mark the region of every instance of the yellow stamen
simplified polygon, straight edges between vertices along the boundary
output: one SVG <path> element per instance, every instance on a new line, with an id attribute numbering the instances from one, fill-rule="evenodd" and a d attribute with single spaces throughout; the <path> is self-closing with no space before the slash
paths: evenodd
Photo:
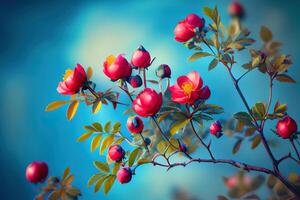
<path id="1" fill-rule="evenodd" d="M 113 55 L 109 55 L 106 59 L 106 61 L 109 67 L 115 60 L 117 58 Z"/>
<path id="2" fill-rule="evenodd" d="M 186 95 L 190 95 L 193 90 L 193 84 L 188 82 L 182 84 L 182 88 Z"/>
<path id="3" fill-rule="evenodd" d="M 73 74 L 73 70 L 69 69 L 68 68 L 65 72 L 63 79 L 64 81 L 70 76 Z"/>

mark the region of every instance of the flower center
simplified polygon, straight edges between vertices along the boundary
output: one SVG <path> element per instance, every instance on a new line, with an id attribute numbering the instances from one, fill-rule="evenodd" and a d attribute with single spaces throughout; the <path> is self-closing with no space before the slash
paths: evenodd
<path id="1" fill-rule="evenodd" d="M 182 88 L 184 92 L 186 95 L 190 95 L 193 90 L 193 85 L 194 84 L 187 82 L 182 84 Z"/>
<path id="2" fill-rule="evenodd" d="M 73 75 L 73 70 L 69 69 L 68 68 L 65 72 L 63 79 L 65 81 L 69 76 Z"/>
<path id="3" fill-rule="evenodd" d="M 106 59 L 107 65 L 110 66 L 116 59 L 117 58 L 113 55 L 109 55 Z"/>

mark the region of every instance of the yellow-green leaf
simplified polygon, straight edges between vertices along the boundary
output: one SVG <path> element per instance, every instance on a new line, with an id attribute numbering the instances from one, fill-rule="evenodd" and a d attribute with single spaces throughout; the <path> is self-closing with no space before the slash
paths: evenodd
<path id="1" fill-rule="evenodd" d="M 213 10 L 212 9 L 208 7 L 204 7 L 203 10 L 204 14 L 213 20 L 214 20 Z"/>
<path id="2" fill-rule="evenodd" d="M 75 197 L 81 195 L 81 193 L 79 189 L 74 187 L 68 189 L 67 188 L 66 193 L 72 196 L 73 197 Z"/>
<path id="3" fill-rule="evenodd" d="M 87 140 L 93 133 L 94 132 L 90 131 L 86 133 L 85 133 L 79 137 L 77 138 L 77 142 L 81 142 Z"/>
<path id="4" fill-rule="evenodd" d="M 256 135 L 253 139 L 252 143 L 251 148 L 254 149 L 261 143 L 261 136 L 260 135 Z"/>
<path id="5" fill-rule="evenodd" d="M 79 101 L 78 100 L 74 100 L 69 106 L 67 112 L 67 119 L 70 120 L 73 118 L 76 112 L 79 105 Z"/>
<path id="6" fill-rule="evenodd" d="M 104 127 L 104 131 L 108 133 L 109 131 L 110 133 L 111 125 L 111 121 L 110 121 L 106 123 Z"/>
<path id="7" fill-rule="evenodd" d="M 74 175 L 71 175 L 67 177 L 64 181 L 64 185 L 69 186 L 71 185 L 74 180 Z"/>
<path id="8" fill-rule="evenodd" d="M 95 151 L 98 147 L 100 145 L 101 137 L 102 139 L 102 134 L 98 134 L 100 135 L 95 136 L 92 141 L 91 144 L 91 152 Z"/>
<path id="9" fill-rule="evenodd" d="M 110 172 L 110 171 L 109 167 L 107 163 L 103 163 L 99 161 L 94 161 L 94 163 L 93 163 L 95 167 L 101 171 L 108 173 Z"/>
<path id="10" fill-rule="evenodd" d="M 58 200 L 60 196 L 60 190 L 55 190 L 51 193 L 50 194 L 48 197 L 48 200 Z"/>
<path id="11" fill-rule="evenodd" d="M 188 60 L 191 62 L 192 61 L 194 61 L 201 58 L 209 56 L 213 56 L 209 53 L 205 52 L 198 52 L 196 53 L 195 53 L 191 56 L 190 56 Z"/>
<path id="12" fill-rule="evenodd" d="M 109 175 L 107 175 L 102 177 L 96 182 L 94 190 L 94 192 L 97 192 L 100 188 L 103 183 L 108 176 L 109 178 Z"/>
<path id="13" fill-rule="evenodd" d="M 89 178 L 88 183 L 88 187 L 90 187 L 92 185 L 99 179 L 103 176 L 105 175 L 102 173 L 97 173 L 99 174 L 95 174 Z"/>
<path id="14" fill-rule="evenodd" d="M 87 79 L 90 79 L 92 77 L 93 73 L 93 69 L 89 66 L 86 72 L 87 76 Z"/>
<path id="15" fill-rule="evenodd" d="M 104 184 L 104 185 L 103 189 L 105 194 L 107 194 L 111 189 L 115 181 L 116 177 L 117 176 L 109 176 L 111 177 L 107 178 Z"/>
<path id="16" fill-rule="evenodd" d="M 70 168 L 68 166 L 64 171 L 64 173 L 62 179 L 63 180 L 68 176 L 70 172 Z"/>
<path id="17" fill-rule="evenodd" d="M 114 135 L 112 134 L 108 136 L 102 141 L 100 149 L 100 154 L 103 154 L 106 149 L 107 148 L 108 148 L 113 141 L 114 139 Z"/>
<path id="18" fill-rule="evenodd" d="M 62 100 L 60 101 L 56 101 L 49 104 L 47 106 L 45 110 L 47 112 L 52 111 L 59 108 L 60 107 L 70 102 L 69 100 Z"/>
<path id="19" fill-rule="evenodd" d="M 151 163 L 151 160 L 146 158 L 143 158 L 137 161 L 138 166 L 139 165 L 150 163 Z"/>
<path id="20" fill-rule="evenodd" d="M 176 134 L 179 130 L 186 126 L 190 121 L 190 119 L 186 119 L 182 121 L 178 121 L 173 124 L 172 125 L 170 129 L 170 131 L 171 135 L 172 135 Z"/>
<path id="21" fill-rule="evenodd" d="M 92 109 L 92 113 L 95 114 L 100 110 L 102 105 L 102 101 L 100 100 L 99 100 L 94 103 L 93 104 Z"/>
<path id="22" fill-rule="evenodd" d="M 134 163 L 136 159 L 141 151 L 140 148 L 137 148 L 131 152 L 129 157 L 128 160 L 128 166 L 131 167 Z"/>
<path id="23" fill-rule="evenodd" d="M 271 41 L 273 36 L 271 31 L 266 27 L 264 26 L 262 26 L 260 32 L 261 39 L 265 42 L 267 42 Z"/>
<path id="24" fill-rule="evenodd" d="M 97 132 L 97 129 L 91 126 L 84 126 L 84 129 L 89 130 L 87 131 Z"/>
<path id="25" fill-rule="evenodd" d="M 241 139 L 239 139 L 235 144 L 232 150 L 232 153 L 235 154 L 238 152 L 241 146 L 243 140 Z"/>
<path id="26" fill-rule="evenodd" d="M 276 76 L 276 80 L 277 80 L 281 82 L 292 83 L 296 83 L 296 82 L 293 78 L 286 74 L 280 74 Z"/>
<path id="27" fill-rule="evenodd" d="M 92 124 L 95 129 L 99 132 L 102 132 L 103 130 L 102 125 L 100 123 L 96 122 Z"/>
<path id="28" fill-rule="evenodd" d="M 119 162 L 115 162 L 114 167 L 112 169 L 112 174 L 114 174 L 115 175 L 118 171 L 121 165 Z"/>
<path id="29" fill-rule="evenodd" d="M 113 129 L 112 133 L 116 133 L 120 131 L 121 125 L 121 123 L 119 122 L 117 122 L 113 125 Z"/>

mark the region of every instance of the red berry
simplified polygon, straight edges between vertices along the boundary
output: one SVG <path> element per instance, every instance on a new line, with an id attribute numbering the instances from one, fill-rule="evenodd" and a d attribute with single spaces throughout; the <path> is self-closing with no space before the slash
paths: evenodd
<path id="1" fill-rule="evenodd" d="M 222 126 L 220 122 L 219 121 L 215 121 L 217 122 L 212 123 L 210 127 L 210 132 L 211 134 L 216 136 L 218 138 L 222 136 Z"/>
<path id="2" fill-rule="evenodd" d="M 244 7 L 239 3 L 235 1 L 233 2 L 229 5 L 228 11 L 229 9 L 229 14 L 233 17 L 243 18 L 245 14 Z"/>
<path id="3" fill-rule="evenodd" d="M 34 183 L 43 182 L 47 176 L 48 174 L 48 167 L 46 163 L 44 162 L 33 162 L 27 166 L 26 171 L 26 178 L 29 182 Z"/>
<path id="4" fill-rule="evenodd" d="M 142 132 L 144 127 L 143 121 L 142 121 L 140 117 L 136 116 L 132 117 L 129 117 L 127 121 L 127 129 L 128 129 L 130 133 L 137 134 Z"/>
<path id="5" fill-rule="evenodd" d="M 113 145 L 109 147 L 108 154 L 111 160 L 118 162 L 122 160 L 124 158 L 125 154 L 125 152 L 123 148 L 119 145 Z"/>
<path id="6" fill-rule="evenodd" d="M 138 49 L 133 53 L 132 57 L 131 62 L 134 67 L 141 68 L 146 68 L 150 66 L 151 62 L 151 57 L 148 51 L 141 45 L 140 45 Z"/>
<path id="7" fill-rule="evenodd" d="M 138 75 L 134 75 L 136 76 L 130 76 L 128 79 L 129 84 L 134 88 L 138 88 L 138 87 L 142 86 L 143 83 L 141 77 Z"/>
<path id="8" fill-rule="evenodd" d="M 296 121 L 289 116 L 285 116 L 281 121 L 280 119 L 277 123 L 276 130 L 277 128 L 277 134 L 283 138 L 284 139 L 290 138 L 297 130 L 297 125 Z"/>
<path id="9" fill-rule="evenodd" d="M 132 172 L 130 168 L 128 167 L 124 167 L 122 168 L 118 171 L 117 176 L 118 181 L 122 184 L 130 182 L 132 177 Z"/>

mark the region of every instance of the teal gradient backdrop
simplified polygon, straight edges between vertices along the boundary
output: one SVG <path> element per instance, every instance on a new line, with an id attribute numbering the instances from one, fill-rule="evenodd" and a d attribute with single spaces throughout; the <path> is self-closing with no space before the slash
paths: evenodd
<path id="1" fill-rule="evenodd" d="M 50 113 L 43 112 L 49 102 L 64 98 L 56 92 L 56 87 L 67 67 L 73 67 L 77 63 L 93 67 L 95 74 L 94 79 L 100 91 L 112 84 L 102 73 L 102 64 L 108 54 L 126 53 L 128 58 L 139 44 L 143 44 L 156 59 L 153 67 L 165 62 L 172 67 L 172 83 L 177 76 L 195 70 L 199 71 L 205 82 L 211 87 L 212 95 L 209 102 L 219 104 L 226 109 L 222 117 L 230 117 L 234 112 L 244 109 L 224 69 L 220 67 L 208 74 L 207 69 L 209 60 L 205 59 L 191 63 L 187 62 L 187 57 L 192 53 L 173 40 L 173 30 L 177 22 L 190 13 L 202 14 L 202 7 L 218 5 L 224 21 L 228 23 L 227 8 L 230 0 L 209 0 L 120 1 L 30 1 L 26 3 L 16 0 L 14 1 L 0 1 L 0 66 L 1 70 L 0 129 L 0 152 L 1 199 L 32 199 L 37 192 L 36 187 L 25 181 L 25 168 L 32 160 L 42 160 L 48 163 L 51 175 L 60 175 L 68 165 L 75 175 L 75 185 L 81 189 L 85 200 L 108 199 L 123 200 L 127 199 L 160 200 L 170 199 L 171 190 L 175 187 L 180 187 L 202 199 L 215 199 L 217 194 L 225 194 L 221 177 L 231 175 L 236 170 L 224 165 L 195 164 L 185 168 L 177 168 L 167 172 L 163 168 L 148 166 L 139 168 L 131 183 L 126 185 L 115 184 L 109 195 L 105 197 L 102 192 L 94 194 L 92 188 L 87 188 L 87 180 L 95 171 L 91 162 L 99 157 L 97 153 L 90 153 L 89 142 L 77 143 L 76 139 L 83 131 L 82 126 L 97 121 L 104 123 L 109 120 L 125 122 L 127 120 L 106 105 L 97 115 L 91 115 L 91 110 L 82 105 L 72 122 L 68 122 L 65 116 L 65 107 Z M 299 10 L 300 2 L 295 0 L 243 0 L 247 12 L 246 24 L 257 39 L 260 26 L 267 25 L 274 33 L 276 38 L 284 43 L 284 51 L 293 55 L 294 65 L 289 72 L 298 82 L 300 77 L 299 37 L 300 33 L 299 22 L 300 14 Z M 290 115 L 300 122 L 299 110 L 300 88 L 299 84 L 275 84 L 275 97 L 288 104 Z M 246 90 L 250 105 L 259 100 L 266 100 L 268 92 L 266 79 L 260 73 L 252 72 L 242 83 L 242 89 Z M 255 151 L 250 151 L 250 145 L 245 145 L 235 158 L 268 167 L 264 150 L 260 147 Z M 213 148 L 217 156 L 232 158 L 230 146 L 234 141 L 224 137 L 219 140 L 213 140 Z M 278 156 L 285 153 L 290 149 L 283 141 L 275 152 Z M 285 173 L 297 170 L 291 162 L 281 166 Z M 247 56 L 240 56 L 241 63 L 246 60 Z M 267 194 L 267 190 L 260 190 L 261 195 Z M 267 138 L 276 137 L 269 132 Z M 152 66 L 149 73 L 155 71 Z M 235 73 L 242 73 L 239 68 Z"/>

